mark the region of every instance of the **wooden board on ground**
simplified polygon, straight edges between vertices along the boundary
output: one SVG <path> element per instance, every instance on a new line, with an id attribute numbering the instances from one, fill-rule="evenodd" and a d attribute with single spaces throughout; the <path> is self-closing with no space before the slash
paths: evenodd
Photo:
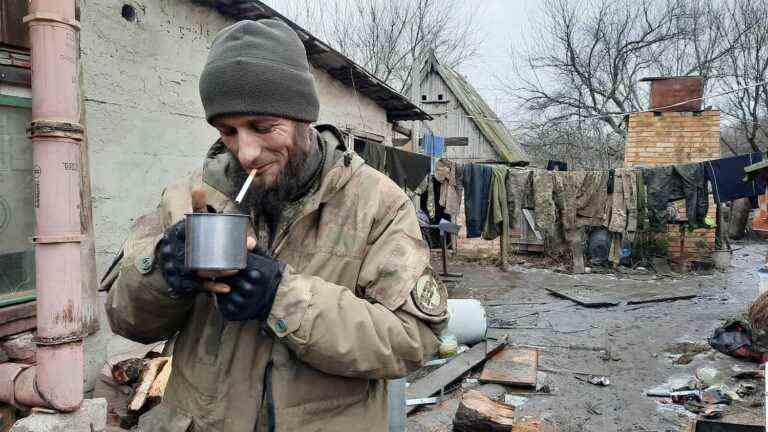
<path id="1" fill-rule="evenodd" d="M 479 379 L 481 382 L 496 383 L 504 385 L 531 387 L 535 389 L 538 365 L 538 351 L 531 349 L 526 349 L 507 347 L 487 360 Z"/>
<path id="2" fill-rule="evenodd" d="M 644 281 L 629 281 L 619 282 L 614 283 L 606 283 L 591 285 L 580 284 L 561 288 L 546 288 L 548 292 L 558 297 L 564 298 L 586 307 L 597 307 L 616 306 L 622 304 L 630 305 L 657 302 L 661 302 L 695 298 L 700 291 L 700 286 L 689 282 L 673 283 L 667 282 L 663 284 Z"/>
<path id="3" fill-rule="evenodd" d="M 420 379 L 410 384 L 406 391 L 406 395 L 407 399 L 427 398 L 433 395 L 474 367 L 480 364 L 488 358 L 502 349 L 506 346 L 506 339 L 505 340 L 481 342 L 476 344 L 469 350 L 451 359 L 447 363 Z M 415 405 L 407 407 L 407 412 L 410 412 L 417 407 Z"/>

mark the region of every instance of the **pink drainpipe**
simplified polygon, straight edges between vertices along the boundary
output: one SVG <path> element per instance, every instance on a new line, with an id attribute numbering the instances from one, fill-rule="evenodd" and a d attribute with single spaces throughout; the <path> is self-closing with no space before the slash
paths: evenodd
<path id="1" fill-rule="evenodd" d="M 31 0 L 29 14 L 23 20 L 29 27 L 32 50 L 32 121 L 28 127 L 33 143 L 35 201 L 37 232 L 34 238 L 37 300 L 36 366 L 8 363 L 0 364 L 0 401 L 19 406 L 52 408 L 61 411 L 76 411 L 82 402 L 84 373 L 81 287 L 80 242 L 82 238 L 81 216 L 80 145 L 84 131 L 79 123 L 77 64 L 77 34 L 80 25 L 75 21 L 75 0 Z"/>

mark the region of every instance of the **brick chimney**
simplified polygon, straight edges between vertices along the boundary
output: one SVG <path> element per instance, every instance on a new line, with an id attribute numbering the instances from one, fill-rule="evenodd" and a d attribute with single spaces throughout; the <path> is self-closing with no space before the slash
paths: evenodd
<path id="1" fill-rule="evenodd" d="M 676 77 L 664 78 L 657 77 L 640 80 L 651 82 L 651 110 L 660 109 L 650 112 L 630 114 L 625 151 L 625 167 L 641 166 L 648 167 L 689 163 L 720 158 L 720 111 L 715 109 L 701 110 L 702 100 L 690 101 L 701 97 L 703 93 L 703 77 Z M 704 258 L 700 253 L 699 245 L 703 240 L 710 249 L 714 249 L 714 229 L 707 230 L 703 229 L 686 234 L 685 246 L 689 258 Z M 666 237 L 669 242 L 669 256 L 680 257 L 680 235 L 678 226 L 669 225 Z M 711 196 L 708 217 L 715 219 L 715 208 Z M 678 212 L 681 217 L 686 217 L 683 202 L 678 204 Z"/>

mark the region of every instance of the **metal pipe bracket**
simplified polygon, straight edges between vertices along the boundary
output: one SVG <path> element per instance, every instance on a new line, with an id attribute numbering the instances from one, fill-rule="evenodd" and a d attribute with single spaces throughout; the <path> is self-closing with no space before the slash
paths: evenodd
<path id="1" fill-rule="evenodd" d="M 43 235 L 33 236 L 28 239 L 35 244 L 43 244 L 66 243 L 79 243 L 85 240 L 85 235 L 79 233 L 75 234 L 51 235 Z"/>
<path id="2" fill-rule="evenodd" d="M 27 128 L 27 133 L 29 138 L 49 137 L 54 137 L 67 138 L 82 141 L 84 134 L 84 127 L 77 123 L 59 121 L 43 120 L 31 121 Z"/>
<path id="3" fill-rule="evenodd" d="M 66 335 L 45 337 L 41 336 L 36 336 L 31 339 L 33 343 L 38 346 L 52 346 L 61 345 L 83 341 L 85 337 L 85 333 L 81 331 L 82 332 L 71 333 Z"/>
<path id="4" fill-rule="evenodd" d="M 73 19 L 70 19 L 54 13 L 46 12 L 33 12 L 23 17 L 23 23 L 28 24 L 34 21 L 45 21 L 58 23 L 62 24 L 67 25 L 78 31 L 82 28 L 79 22 Z"/>

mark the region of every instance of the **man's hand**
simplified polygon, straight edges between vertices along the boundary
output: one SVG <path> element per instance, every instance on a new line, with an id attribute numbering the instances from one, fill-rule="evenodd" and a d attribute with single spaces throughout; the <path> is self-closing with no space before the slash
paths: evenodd
<path id="1" fill-rule="evenodd" d="M 256 319 L 264 321 L 271 309 L 285 267 L 284 263 L 274 259 L 265 252 L 257 249 L 248 254 L 247 267 L 234 275 L 223 279 L 221 284 L 226 285 L 228 289 L 226 293 L 217 293 L 217 305 L 222 316 L 229 321 L 240 321 Z"/>
<path id="2" fill-rule="evenodd" d="M 227 294 L 230 290 L 230 286 L 226 283 L 218 281 L 235 275 L 240 271 L 235 269 L 236 270 L 200 270 L 196 272 L 197 276 L 203 280 L 202 285 L 205 290 L 218 294 Z M 252 237 L 248 236 L 246 239 L 246 246 L 249 251 L 253 250 L 256 246 L 256 240 Z"/>
<path id="3" fill-rule="evenodd" d="M 161 272 L 168 286 L 168 292 L 171 298 L 180 298 L 192 295 L 199 291 L 202 287 L 200 279 L 192 272 L 185 268 L 185 221 L 183 220 L 178 222 L 167 230 L 156 248 L 156 255 L 160 265 Z"/>

